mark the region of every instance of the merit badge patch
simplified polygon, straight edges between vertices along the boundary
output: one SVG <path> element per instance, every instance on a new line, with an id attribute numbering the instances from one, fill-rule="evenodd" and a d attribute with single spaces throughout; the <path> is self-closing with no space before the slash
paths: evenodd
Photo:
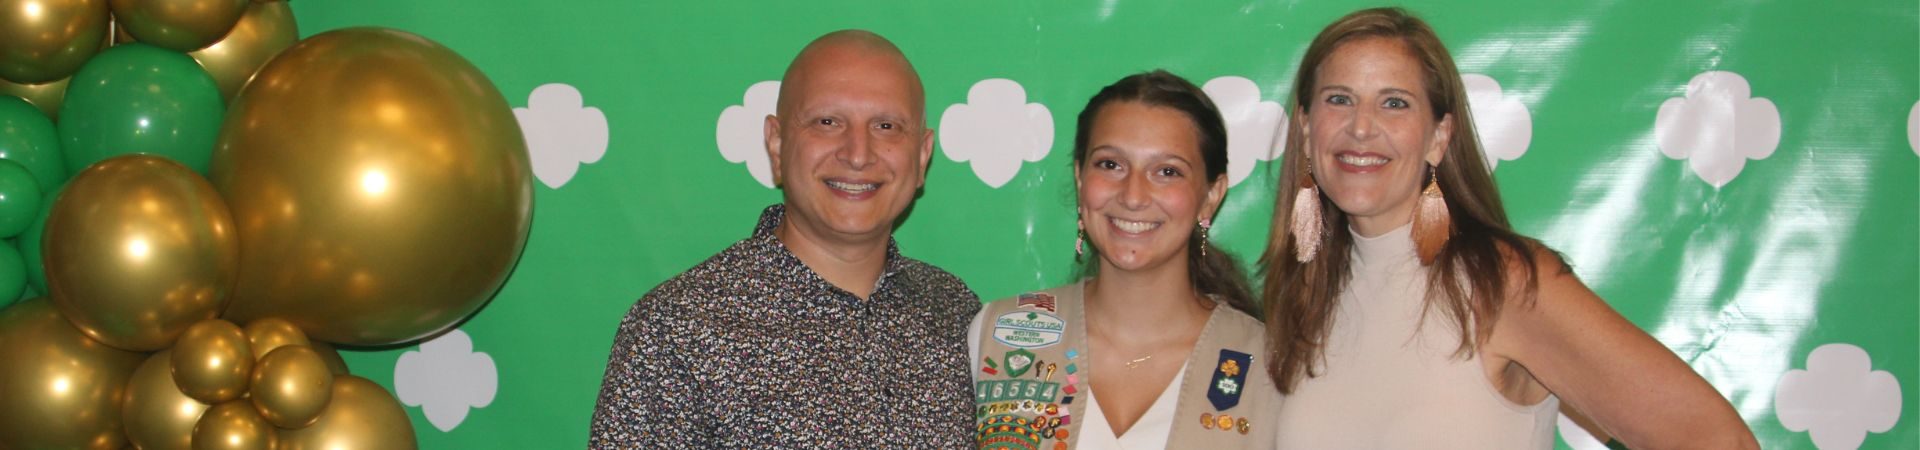
<path id="1" fill-rule="evenodd" d="M 1247 370 L 1253 369 L 1251 355 L 1249 354 L 1222 348 L 1219 360 L 1208 388 L 1207 397 L 1217 411 L 1225 411 L 1238 405 L 1246 380 Z M 1231 426 L 1231 421 L 1221 426 L 1226 429 Z"/>
<path id="2" fill-rule="evenodd" d="M 1027 350 L 1021 349 L 1016 349 L 1005 353 L 1003 360 L 1006 364 L 1006 370 L 1009 378 L 1019 377 L 1033 367 L 1035 360 L 1035 355 Z"/>
<path id="3" fill-rule="evenodd" d="M 993 335 L 996 341 L 1015 348 L 1031 349 L 1048 347 L 1059 343 L 1063 338 L 1065 327 L 1064 321 L 1054 314 L 1036 311 L 1014 311 L 995 318 Z"/>
<path id="4" fill-rule="evenodd" d="M 1028 419 L 1014 415 L 998 415 L 987 419 L 978 426 L 976 440 L 982 450 L 1032 450 L 1038 448 L 1041 437 Z"/>

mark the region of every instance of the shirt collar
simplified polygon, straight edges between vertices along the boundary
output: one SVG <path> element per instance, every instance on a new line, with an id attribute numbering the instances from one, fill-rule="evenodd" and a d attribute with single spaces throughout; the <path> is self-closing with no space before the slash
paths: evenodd
<path id="1" fill-rule="evenodd" d="M 801 261 L 776 237 L 776 231 L 784 220 L 785 204 L 774 204 L 765 208 L 760 216 L 750 239 L 774 254 L 779 265 L 799 268 L 824 285 L 828 285 L 819 275 Z M 887 280 L 906 268 L 908 262 L 900 253 L 896 240 L 889 236 L 885 257 L 885 266 L 882 274 L 876 282 L 874 292 L 875 296 L 888 285 Z"/>

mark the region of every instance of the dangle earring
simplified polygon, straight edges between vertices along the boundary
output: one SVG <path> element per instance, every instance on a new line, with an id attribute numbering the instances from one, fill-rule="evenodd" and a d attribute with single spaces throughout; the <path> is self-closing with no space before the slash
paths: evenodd
<path id="1" fill-rule="evenodd" d="M 1296 260 L 1301 263 L 1309 262 L 1315 258 L 1322 239 L 1322 224 L 1320 196 L 1311 171 L 1311 156 L 1304 156 L 1306 163 L 1303 168 L 1301 183 L 1294 200 L 1290 226 L 1290 233 L 1295 241 Z"/>
<path id="2" fill-rule="evenodd" d="M 1437 166 L 1430 167 L 1430 182 L 1420 194 L 1412 222 L 1412 238 L 1422 265 L 1431 265 L 1450 239 L 1452 231 L 1450 212 L 1441 189 L 1437 183 Z"/>
<path id="3" fill-rule="evenodd" d="M 1076 219 L 1076 240 L 1074 245 L 1075 253 L 1075 261 L 1079 262 L 1084 254 L 1084 242 L 1085 238 L 1084 223 L 1083 219 Z"/>
<path id="4" fill-rule="evenodd" d="M 1203 219 L 1198 222 L 1199 246 L 1200 256 L 1204 258 L 1207 256 L 1207 249 L 1209 242 L 1209 230 L 1211 226 L 1211 219 Z"/>

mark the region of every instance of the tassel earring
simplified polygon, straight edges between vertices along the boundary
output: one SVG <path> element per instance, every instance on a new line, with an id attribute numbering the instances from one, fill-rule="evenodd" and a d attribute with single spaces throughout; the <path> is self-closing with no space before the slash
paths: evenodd
<path id="1" fill-rule="evenodd" d="M 1452 231 L 1450 212 L 1441 189 L 1437 183 L 1437 166 L 1430 169 L 1430 181 L 1420 195 L 1412 222 L 1412 236 L 1422 265 L 1431 265 L 1450 239 Z"/>
<path id="2" fill-rule="evenodd" d="M 1310 170 L 1303 170 L 1302 181 L 1293 203 L 1290 231 L 1295 241 L 1296 260 L 1301 263 L 1307 263 L 1315 258 L 1322 239 L 1322 222 L 1320 196 Z M 1311 165 L 1309 156 L 1307 166 Z"/>
<path id="3" fill-rule="evenodd" d="M 1209 230 L 1211 226 L 1211 219 L 1203 219 L 1198 222 L 1199 244 L 1199 251 L 1202 258 L 1207 257 L 1207 249 L 1209 242 Z"/>

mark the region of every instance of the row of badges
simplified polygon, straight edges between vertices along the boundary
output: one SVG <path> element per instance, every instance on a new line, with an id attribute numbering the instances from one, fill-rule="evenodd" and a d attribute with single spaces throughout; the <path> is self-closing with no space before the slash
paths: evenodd
<path id="1" fill-rule="evenodd" d="M 1232 431 L 1237 430 L 1239 434 L 1245 435 L 1249 433 L 1251 424 L 1247 418 L 1243 417 L 1236 419 L 1230 415 L 1224 414 L 1216 416 L 1209 413 L 1202 413 L 1200 417 L 1200 421 L 1203 428 L 1211 430 L 1216 429 L 1223 431 Z"/>
<path id="2" fill-rule="evenodd" d="M 1066 426 L 1069 422 L 1063 417 L 1039 417 L 1029 418 L 1011 414 L 995 415 L 981 422 L 977 430 L 977 441 L 981 450 L 1039 450 L 1042 439 L 1055 439 L 1053 449 L 1064 450 L 1071 431 Z"/>

